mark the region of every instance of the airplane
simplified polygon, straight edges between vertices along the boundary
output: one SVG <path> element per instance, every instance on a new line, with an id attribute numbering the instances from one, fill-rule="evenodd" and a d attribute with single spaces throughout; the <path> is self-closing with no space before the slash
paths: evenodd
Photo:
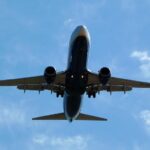
<path id="1" fill-rule="evenodd" d="M 62 113 L 54 114 L 43 116 L 32 118 L 32 120 L 67 120 L 71 122 L 74 120 L 86 120 L 101 121 L 105 121 L 108 119 L 104 118 L 81 113 L 81 107 L 83 96 L 86 93 L 90 99 L 91 97 L 95 98 L 98 93 L 102 91 L 106 91 L 111 93 L 114 92 L 123 92 L 125 93 L 132 90 L 132 88 L 150 88 L 150 83 L 131 80 L 121 78 L 113 77 L 109 68 L 107 67 L 103 67 L 96 73 L 92 72 L 87 69 L 87 64 L 88 54 L 90 46 L 90 36 L 86 26 L 80 25 L 76 27 L 71 36 L 69 46 L 69 52 L 68 63 L 67 67 L 65 71 L 57 72 L 53 66 L 49 66 L 45 68 L 43 75 L 30 77 L 20 78 L 16 79 L 0 80 L 0 86 L 16 86 L 20 90 L 34 90 L 39 91 L 47 90 L 56 93 L 57 98 L 59 96 L 63 97 L 63 106 L 64 112 Z"/>

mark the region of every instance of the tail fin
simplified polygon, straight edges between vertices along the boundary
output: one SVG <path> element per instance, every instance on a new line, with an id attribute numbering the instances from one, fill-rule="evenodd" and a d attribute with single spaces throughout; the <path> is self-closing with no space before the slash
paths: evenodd
<path id="1" fill-rule="evenodd" d="M 45 116 L 35 117 L 37 118 L 32 118 L 32 120 L 66 120 L 66 118 L 64 114 L 65 113 L 57 113 L 59 114 L 54 114 Z M 89 121 L 87 120 L 96 121 L 108 121 L 106 120 L 108 119 L 99 117 L 90 115 L 80 113 L 79 116 L 74 120 L 85 120 Z"/>

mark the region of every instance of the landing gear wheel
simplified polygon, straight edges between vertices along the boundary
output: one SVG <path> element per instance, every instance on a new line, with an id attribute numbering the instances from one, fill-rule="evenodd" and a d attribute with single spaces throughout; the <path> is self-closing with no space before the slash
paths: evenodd
<path id="1" fill-rule="evenodd" d="M 97 97 L 96 96 L 96 93 L 93 93 L 93 98 Z"/>
<path id="2" fill-rule="evenodd" d="M 91 98 L 91 94 L 88 94 L 88 98 Z"/>
<path id="3" fill-rule="evenodd" d="M 56 95 L 56 97 L 60 97 L 59 96 L 63 97 L 64 95 L 64 93 L 63 92 L 59 93 L 61 92 L 57 92 Z"/>
<path id="4" fill-rule="evenodd" d="M 57 91 L 56 95 L 57 99 L 59 97 L 59 93 Z"/>

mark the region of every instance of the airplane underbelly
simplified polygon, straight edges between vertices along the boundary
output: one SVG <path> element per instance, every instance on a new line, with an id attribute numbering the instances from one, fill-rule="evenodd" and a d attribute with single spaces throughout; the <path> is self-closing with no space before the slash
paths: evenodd
<path id="1" fill-rule="evenodd" d="M 70 52 L 69 57 L 68 66 L 67 70 L 76 71 L 76 72 L 80 72 L 84 70 L 86 70 L 87 58 L 88 50 L 88 46 L 89 48 L 88 42 L 86 38 L 87 37 L 81 37 L 83 36 L 79 37 L 78 37 L 72 44 L 70 48 Z"/>
<path id="2" fill-rule="evenodd" d="M 81 73 L 79 74 L 71 72 L 69 72 L 66 76 L 66 80 L 65 85 L 66 83 L 65 88 L 66 86 L 66 91 L 69 95 L 73 95 L 77 94 L 75 95 L 81 95 L 85 93 L 83 92 L 85 92 L 88 79 L 86 72 Z"/>
<path id="3" fill-rule="evenodd" d="M 80 112 L 81 105 L 82 101 L 82 95 L 68 95 L 66 92 L 64 100 L 64 110 L 65 114 L 68 119 L 73 119 L 77 118 Z"/>

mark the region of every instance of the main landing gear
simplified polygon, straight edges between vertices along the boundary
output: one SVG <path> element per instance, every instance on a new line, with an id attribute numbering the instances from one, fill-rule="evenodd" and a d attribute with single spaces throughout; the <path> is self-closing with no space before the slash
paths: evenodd
<path id="1" fill-rule="evenodd" d="M 62 92 L 57 92 L 56 95 L 57 99 L 59 96 L 63 97 L 64 95 L 64 93 Z"/>
<path id="2" fill-rule="evenodd" d="M 96 92 L 90 92 L 86 94 L 89 96 L 87 97 L 92 98 L 90 97 L 96 98 Z"/>

